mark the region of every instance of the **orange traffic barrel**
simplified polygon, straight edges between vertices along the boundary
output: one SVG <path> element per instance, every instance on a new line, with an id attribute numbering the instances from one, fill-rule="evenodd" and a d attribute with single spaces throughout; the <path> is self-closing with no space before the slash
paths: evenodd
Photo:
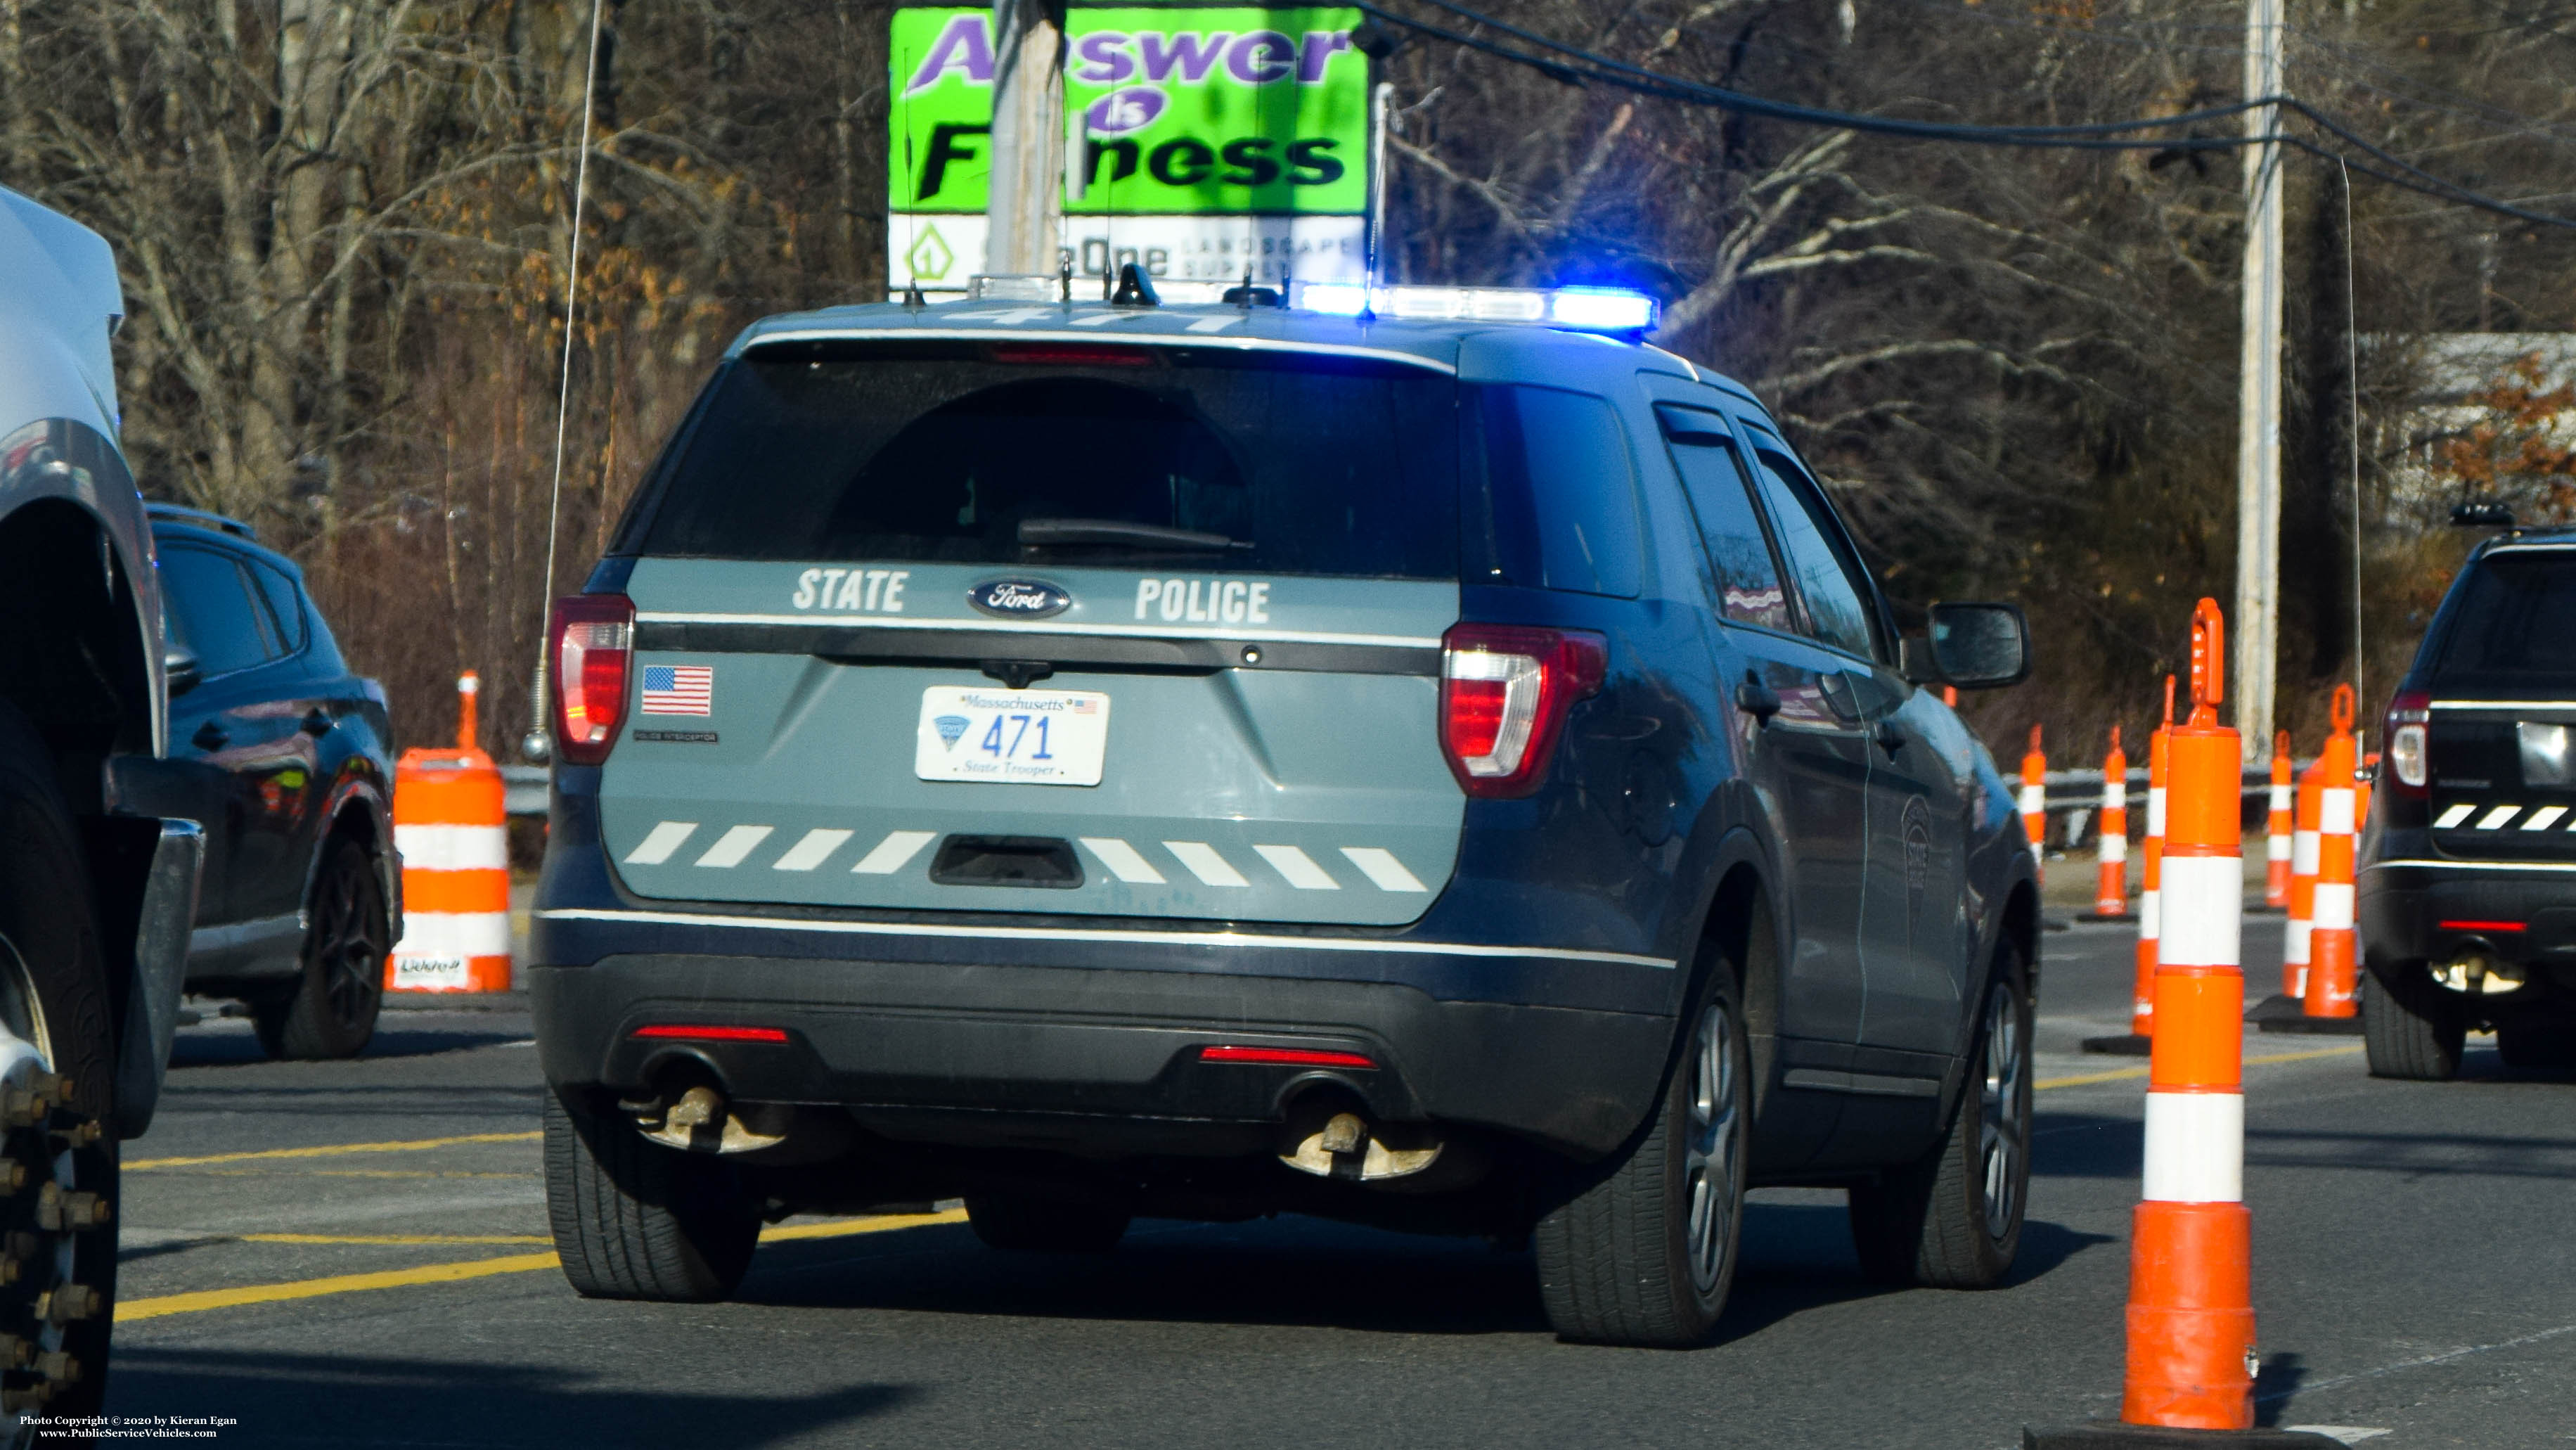
<path id="1" fill-rule="evenodd" d="M 2358 941 L 2355 926 L 2355 875 L 2357 834 L 2358 743 L 2351 730 L 2357 707 L 2352 686 L 2338 685 L 2332 700 L 2332 730 L 2318 763 L 2321 779 L 2317 874 L 2312 893 L 2310 963 L 2302 993 L 2303 1011 L 2310 1018 L 2351 1018 L 2357 1016 Z"/>
<path id="2" fill-rule="evenodd" d="M 509 922 L 509 889 L 503 778 L 491 758 L 473 744 L 479 678 L 470 672 L 460 678 L 461 716 L 457 747 L 406 750 L 397 761 L 393 812 L 396 846 L 403 860 L 404 934 L 387 959 L 385 989 L 394 992 L 498 992 L 512 988 Z"/>
<path id="3" fill-rule="evenodd" d="M 2119 726 L 2111 727 L 2109 749 L 2105 759 L 2100 809 L 2095 916 L 2116 919 L 2126 914 L 2127 758 L 2121 748 Z"/>
<path id="4" fill-rule="evenodd" d="M 2293 807 L 2292 752 L 2289 731 L 2283 730 L 2276 733 L 2270 766 L 2269 796 L 2266 829 L 2266 907 L 2282 910 L 2289 905 L 2293 867 L 2293 838 L 2295 830 Z"/>
<path id="5" fill-rule="evenodd" d="M 2042 727 L 2034 723 L 2030 732 L 2030 748 L 2022 761 L 2019 806 L 2037 874 L 2044 876 L 2044 847 L 2046 835 L 2045 792 L 2046 759 L 2042 751 Z"/>
<path id="6" fill-rule="evenodd" d="M 2135 948 L 2132 1034 L 2138 1037 L 2152 1037 L 2155 971 L 2159 957 L 2162 909 L 2162 855 L 2168 804 L 2170 734 L 2172 729 L 2176 677 L 2165 676 L 2162 723 L 2150 736 L 2147 825 L 2142 845 L 2142 886 L 2139 913 L 2139 934 Z"/>

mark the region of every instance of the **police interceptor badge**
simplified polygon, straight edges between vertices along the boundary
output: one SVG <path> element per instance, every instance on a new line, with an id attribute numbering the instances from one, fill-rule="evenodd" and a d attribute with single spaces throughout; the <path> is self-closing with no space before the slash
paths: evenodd
<path id="1" fill-rule="evenodd" d="M 991 616 L 1018 619 L 1045 619 L 1064 612 L 1073 602 L 1068 592 L 1052 583 L 1036 580 L 1007 579 L 979 583 L 967 592 L 968 601 L 975 610 Z"/>

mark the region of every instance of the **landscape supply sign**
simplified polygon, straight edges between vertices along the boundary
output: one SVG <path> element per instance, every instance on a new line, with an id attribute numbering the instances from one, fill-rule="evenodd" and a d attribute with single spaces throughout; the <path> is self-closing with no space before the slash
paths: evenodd
<path id="1" fill-rule="evenodd" d="M 1068 10 L 1063 256 L 1080 276 L 1100 277 L 1127 261 L 1142 262 L 1158 279 L 1210 281 L 1362 280 L 1368 198 L 1369 63 L 1349 40 L 1362 12 L 1341 8 L 1192 8 L 1143 6 Z M 983 267 L 993 79 L 990 10 L 920 7 L 894 11 L 890 62 L 894 95 L 889 156 L 891 286 L 958 291 Z"/>

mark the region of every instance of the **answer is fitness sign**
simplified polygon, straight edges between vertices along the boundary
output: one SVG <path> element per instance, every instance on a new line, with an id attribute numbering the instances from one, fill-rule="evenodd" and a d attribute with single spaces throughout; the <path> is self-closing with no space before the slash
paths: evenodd
<path id="1" fill-rule="evenodd" d="M 1143 262 L 1158 278 L 1199 281 L 1362 279 L 1368 193 L 1368 65 L 1349 39 L 1362 14 L 1349 8 L 1073 8 L 1068 13 L 1067 138 L 1074 152 L 1063 199 L 1063 253 L 1079 276 L 1099 277 L 1127 261 Z M 922 8 L 894 11 L 891 56 L 894 101 L 889 162 L 891 285 L 954 290 L 983 267 L 993 71 L 990 10 Z"/>

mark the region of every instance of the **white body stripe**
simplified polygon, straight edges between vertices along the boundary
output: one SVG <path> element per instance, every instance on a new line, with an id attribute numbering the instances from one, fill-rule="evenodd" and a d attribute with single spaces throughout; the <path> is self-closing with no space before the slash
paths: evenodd
<path id="1" fill-rule="evenodd" d="M 2314 830 L 2300 829 L 2294 834 L 2293 868 L 2296 875 L 2313 876 L 2318 873 L 2321 856 L 2320 833 Z"/>
<path id="2" fill-rule="evenodd" d="M 2511 820 L 2522 808 L 2517 804 L 2497 805 L 2478 820 L 2475 830 L 2495 830 Z"/>
<path id="3" fill-rule="evenodd" d="M 405 912 L 405 933 L 391 954 L 397 957 L 465 958 L 510 955 L 510 922 L 506 912 L 462 913 Z"/>
<path id="4" fill-rule="evenodd" d="M 2165 835 L 2167 814 L 2167 787 L 2151 787 L 2148 793 L 2146 834 L 2160 839 Z"/>
<path id="5" fill-rule="evenodd" d="M 2127 789 L 2124 780 L 2106 779 L 2101 799 L 2101 805 L 2104 810 L 2125 808 L 2127 801 Z"/>
<path id="6" fill-rule="evenodd" d="M 773 869 L 784 871 L 810 871 L 819 867 L 823 861 L 854 835 L 853 831 L 845 829 L 817 828 L 809 831 L 774 863 Z"/>
<path id="7" fill-rule="evenodd" d="M 1082 846 L 1090 850 L 1118 880 L 1133 884 L 1166 884 L 1166 877 L 1129 843 L 1119 838 L 1086 838 L 1080 838 Z"/>
<path id="8" fill-rule="evenodd" d="M 567 908 L 536 912 L 543 919 L 911 937 L 1227 947 L 1578 961 L 1668 970 L 1677 965 L 1673 959 L 1583 949 L 1432 942 L 1412 940 L 1318 936 L 1279 936 L 1247 933 L 945 925 L 926 923 L 815 920 L 810 918 L 733 916 L 705 913 Z"/>
<path id="9" fill-rule="evenodd" d="M 1425 893 L 1429 888 L 1397 859 L 1390 851 L 1375 847 L 1342 847 L 1341 854 L 1383 891 L 1403 893 Z"/>
<path id="10" fill-rule="evenodd" d="M 2266 861 L 2287 861 L 2292 858 L 2293 850 L 2292 833 L 2269 833 L 2266 842 Z"/>
<path id="11" fill-rule="evenodd" d="M 2311 961 L 2312 935 L 2313 922 L 2309 919 L 2293 916 L 2287 922 L 2284 948 L 2285 964 L 2303 968 Z"/>
<path id="12" fill-rule="evenodd" d="M 2352 884 L 2320 882 L 2315 886 L 2314 906 L 2311 926 L 2313 931 L 2348 930 L 2354 927 L 2355 889 Z"/>
<path id="13" fill-rule="evenodd" d="M 1205 842 L 1165 841 L 1162 845 L 1204 884 L 1222 887 L 1249 887 L 1249 881 L 1219 853 Z"/>
<path id="14" fill-rule="evenodd" d="M 507 870 L 506 827 L 498 825 L 483 826 L 398 824 L 394 827 L 395 843 L 406 870 Z"/>
<path id="15" fill-rule="evenodd" d="M 2241 857 L 2229 856 L 2166 856 L 2161 863 L 2161 888 L 2166 897 L 2166 919 L 2161 924 L 2159 961 L 2186 966 L 2239 966 L 2243 885 Z"/>
<path id="16" fill-rule="evenodd" d="M 934 832 L 911 830 L 898 830 L 891 832 L 852 867 L 852 874 L 889 875 L 902 868 L 925 845 L 934 837 Z"/>
<path id="17" fill-rule="evenodd" d="M 2350 835 L 2354 833 L 2355 815 L 2355 793 L 2350 787 L 2328 787 L 2321 792 L 2320 835 Z"/>
<path id="18" fill-rule="evenodd" d="M 1339 890 L 1339 883 L 1302 850 L 1292 845 L 1255 844 L 1252 848 L 1295 888 L 1303 890 Z"/>
<path id="19" fill-rule="evenodd" d="M 2099 860 L 2105 864 L 2125 864 L 2127 840 L 2124 833 L 2105 833 L 2099 840 Z"/>
<path id="20" fill-rule="evenodd" d="M 2026 816 L 2045 814 L 2045 787 L 2040 784 L 2024 784 L 2021 788 L 2019 798 L 2021 813 Z"/>
<path id="21" fill-rule="evenodd" d="M 2531 816 L 2522 822 L 2520 829 L 2528 831 L 2548 830 L 2555 822 L 2567 812 L 2567 807 L 2554 805 L 2537 809 Z"/>
<path id="22" fill-rule="evenodd" d="M 656 825 L 634 851 L 623 859 L 623 865 L 657 865 L 665 863 L 697 828 L 697 823 L 665 821 Z"/>
<path id="23" fill-rule="evenodd" d="M 638 623 L 787 625 L 820 628 L 864 627 L 870 629 L 937 630 L 1035 634 L 1327 644 L 1436 649 L 1442 644 L 1439 637 L 1253 629 L 1191 629 L 1162 626 L 1101 623 L 1070 624 L 1022 620 L 917 618 L 864 613 L 796 614 L 640 612 Z"/>
<path id="24" fill-rule="evenodd" d="M 2469 803 L 2457 803 L 2446 809 L 2434 822 L 2434 829 L 2449 829 L 2454 828 L 2474 814 L 2476 807 Z"/>
<path id="25" fill-rule="evenodd" d="M 2287 812 L 2293 809 L 2293 788 L 2286 784 L 2274 784 L 2269 789 L 2268 810 L 2275 813 Z"/>
<path id="26" fill-rule="evenodd" d="M 2154 1201 L 2196 1203 L 2242 1202 L 2243 1100 L 2240 1092 L 2149 1092 L 2146 1097 L 2143 1198 Z"/>
<path id="27" fill-rule="evenodd" d="M 2142 890 L 2139 906 L 2139 936 L 2141 940 L 2156 941 L 2160 939 L 2161 919 L 2161 888 Z"/>
<path id="28" fill-rule="evenodd" d="M 736 866 L 772 833 L 774 828 L 766 825 L 737 825 L 729 829 L 696 860 L 695 866 L 724 869 Z"/>

